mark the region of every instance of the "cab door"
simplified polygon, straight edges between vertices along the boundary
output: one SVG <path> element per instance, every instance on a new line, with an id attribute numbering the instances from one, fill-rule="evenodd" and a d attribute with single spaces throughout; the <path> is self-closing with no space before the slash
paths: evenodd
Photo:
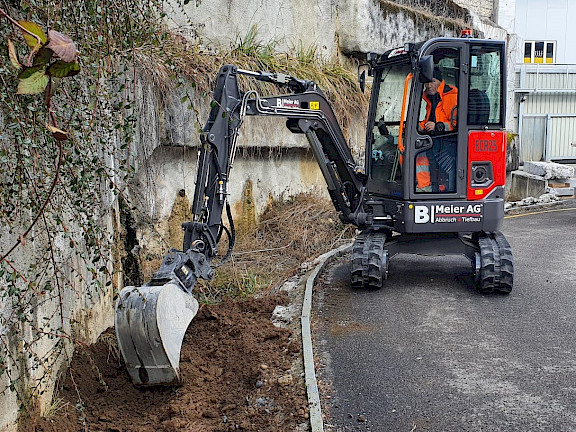
<path id="1" fill-rule="evenodd" d="M 413 83 L 408 123 L 405 132 L 405 144 L 409 176 L 405 176 L 405 196 L 413 200 L 436 199 L 457 199 L 466 197 L 467 132 L 459 120 L 459 109 L 463 95 L 460 89 L 466 82 L 467 67 L 462 60 L 467 58 L 466 44 L 457 39 L 438 39 L 422 46 L 420 58 L 426 55 L 432 56 L 434 64 L 433 83 L 422 83 L 416 76 Z"/>
<path id="2" fill-rule="evenodd" d="M 366 154 L 366 163 L 368 179 L 367 186 L 369 193 L 395 198 L 404 198 L 404 166 L 405 160 L 402 133 L 404 133 L 408 110 L 406 102 L 410 100 L 410 92 L 412 88 L 413 71 L 407 54 L 392 58 L 387 62 L 375 69 L 368 120 Z"/>
<path id="3" fill-rule="evenodd" d="M 468 84 L 466 98 L 466 123 L 468 142 L 467 191 L 467 200 L 503 199 L 506 176 L 506 151 L 507 135 L 505 129 L 505 115 L 506 111 L 505 102 L 506 89 L 505 70 L 505 41 L 481 40 L 471 40 L 469 46 L 468 69 Z"/>

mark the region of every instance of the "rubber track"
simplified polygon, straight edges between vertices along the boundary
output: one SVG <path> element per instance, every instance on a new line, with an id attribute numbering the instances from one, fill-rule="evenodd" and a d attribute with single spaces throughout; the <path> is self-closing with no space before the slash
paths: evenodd
<path id="1" fill-rule="evenodd" d="M 367 234 L 365 233 L 360 233 L 356 238 L 353 244 L 352 254 L 351 273 L 351 282 L 352 288 L 362 288 L 364 285 L 364 273 L 363 271 L 364 267 L 363 263 L 364 251 L 364 245 L 366 240 Z"/>
<path id="2" fill-rule="evenodd" d="M 386 239 L 386 235 L 381 233 L 361 233 L 356 239 L 353 246 L 352 255 L 351 283 L 353 288 L 357 288 L 380 289 L 387 276 L 387 270 L 385 261 L 382 256 L 385 254 L 384 247 Z"/>
<path id="3" fill-rule="evenodd" d="M 499 292 L 507 294 L 511 292 L 513 287 L 514 269 L 512 248 L 502 233 L 497 232 L 494 240 L 498 243 L 500 251 L 500 281 Z"/>
<path id="4" fill-rule="evenodd" d="M 480 280 L 477 286 L 478 291 L 485 294 L 496 293 L 506 294 L 510 293 L 513 287 L 513 257 L 511 248 L 508 242 L 502 233 L 498 232 L 484 235 L 479 238 L 479 242 L 481 258 Z"/>

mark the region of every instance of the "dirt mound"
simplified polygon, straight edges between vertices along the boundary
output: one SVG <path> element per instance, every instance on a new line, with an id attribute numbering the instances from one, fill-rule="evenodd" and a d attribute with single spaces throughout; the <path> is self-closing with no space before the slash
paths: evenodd
<path id="1" fill-rule="evenodd" d="M 289 200 L 273 202 L 261 217 L 257 225 L 239 234 L 232 259 L 217 270 L 215 280 L 197 284 L 195 293 L 204 305 L 188 329 L 182 348 L 180 364 L 183 382 L 182 387 L 139 390 L 132 386 L 119 354 L 113 329 L 103 334 L 98 342 L 89 348 L 78 347 L 70 368 L 59 386 L 47 418 L 31 417 L 21 420 L 20 431 L 29 431 L 233 431 L 270 432 L 307 430 L 307 402 L 304 383 L 299 372 L 290 372 L 293 363 L 301 365 L 299 338 L 290 330 L 275 327 L 269 319 L 276 304 L 288 304 L 286 296 L 265 294 L 253 299 L 254 294 L 270 293 L 290 276 L 299 271 L 301 264 L 342 243 L 353 234 L 353 228 L 342 226 L 331 203 L 313 194 L 302 194 Z"/>
<path id="2" fill-rule="evenodd" d="M 292 363 L 300 351 L 300 342 L 292 338 L 292 330 L 275 327 L 269 319 L 276 304 L 286 304 L 287 296 L 273 295 L 239 301 L 227 300 L 218 305 L 203 306 L 189 328 L 183 344 L 180 365 L 184 385 L 174 388 L 138 389 L 132 386 L 124 366 L 120 360 L 113 331 L 109 330 L 92 347 L 77 351 L 68 373 L 59 387 L 54 410 L 49 418 L 30 418 L 21 423 L 20 431 L 181 431 L 293 431 L 306 422 L 307 404 L 303 379 L 291 372 Z"/>

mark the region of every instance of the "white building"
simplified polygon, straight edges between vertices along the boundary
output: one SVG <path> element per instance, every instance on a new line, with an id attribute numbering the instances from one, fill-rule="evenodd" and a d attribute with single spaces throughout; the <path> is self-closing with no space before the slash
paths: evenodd
<path id="1" fill-rule="evenodd" d="M 576 34 L 573 30 L 576 22 L 576 1 L 572 0 L 516 0 L 516 16 L 514 32 L 522 39 L 523 52 L 519 53 L 522 58 L 517 59 L 521 62 L 543 64 L 576 64 L 576 50 L 573 49 L 576 42 Z"/>
<path id="2" fill-rule="evenodd" d="M 576 0 L 500 0 L 497 20 L 510 34 L 509 43 L 515 63 L 515 82 L 511 85 L 516 97 L 511 98 L 514 117 L 514 127 L 520 136 L 521 160 L 556 160 L 563 161 L 576 160 L 576 132 L 576 52 L 574 48 L 576 41 L 576 33 L 570 30 L 576 25 Z"/>

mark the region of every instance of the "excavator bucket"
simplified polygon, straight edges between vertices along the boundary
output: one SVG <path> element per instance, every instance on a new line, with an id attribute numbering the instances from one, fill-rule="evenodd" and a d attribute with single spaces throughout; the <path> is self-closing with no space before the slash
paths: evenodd
<path id="1" fill-rule="evenodd" d="M 180 380 L 179 369 L 179 362 L 182 343 L 188 326 L 200 308 L 197 300 L 174 283 L 167 283 L 159 286 L 125 287 L 120 293 L 115 312 L 115 326 L 118 343 L 132 381 L 136 385 L 145 386 L 178 384 Z"/>

